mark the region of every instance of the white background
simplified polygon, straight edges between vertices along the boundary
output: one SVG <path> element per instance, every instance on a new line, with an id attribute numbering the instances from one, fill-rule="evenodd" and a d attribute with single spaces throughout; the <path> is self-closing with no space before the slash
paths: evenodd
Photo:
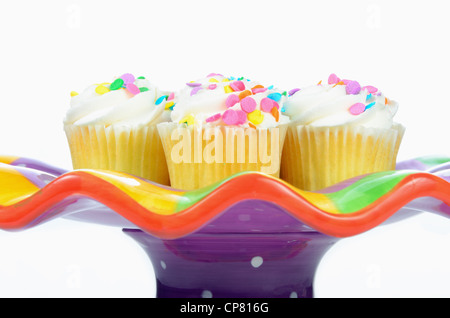
<path id="1" fill-rule="evenodd" d="M 264 0 L 228 1 L 138 1 L 25 0 L 3 2 L 0 11 L 0 153 L 34 158 L 68 169 L 72 166 L 61 121 L 69 105 L 71 90 L 79 91 L 89 84 L 106 81 L 125 72 L 146 76 L 163 89 L 177 89 L 187 82 L 214 72 L 250 78 L 288 90 L 326 80 L 330 72 L 377 87 L 401 104 L 396 120 L 406 126 L 407 130 L 399 156 L 400 160 L 426 155 L 450 154 L 448 117 L 450 113 L 448 84 L 450 71 L 448 38 L 450 29 L 449 2 L 444 0 L 412 1 L 357 0 L 351 1 L 268 1 Z M 115 228 L 58 219 L 28 231 L 16 233 L 0 232 L 0 297 L 155 297 L 155 282 L 150 262 L 138 245 Z M 324 258 L 318 271 L 315 285 L 317 297 L 450 297 L 450 220 L 427 214 L 393 225 L 381 227 L 361 235 L 340 241 Z"/>

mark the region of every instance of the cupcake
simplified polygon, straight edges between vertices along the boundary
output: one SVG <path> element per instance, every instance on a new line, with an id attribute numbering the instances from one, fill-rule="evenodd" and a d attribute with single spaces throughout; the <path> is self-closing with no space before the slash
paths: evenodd
<path id="1" fill-rule="evenodd" d="M 69 109 L 64 120 L 64 127 L 70 150 L 74 169 L 97 169 L 110 170 L 128 173 L 164 185 L 169 185 L 168 171 L 162 146 L 157 129 L 157 124 L 169 120 L 174 95 L 163 92 L 143 77 L 136 78 L 131 74 L 125 74 L 108 83 L 95 84 L 88 87 L 79 95 L 73 91 Z"/>
<path id="2" fill-rule="evenodd" d="M 291 121 L 288 130 L 282 156 L 281 171 L 281 178 L 300 189 L 311 191 L 319 190 L 351 178 L 365 174 L 395 169 L 397 155 L 405 128 L 392 120 L 398 109 L 398 103 L 387 98 L 380 90 L 373 86 L 361 86 L 357 81 L 342 80 L 333 74 L 329 76 L 328 83 L 322 83 L 301 89 L 294 89 L 288 92 L 288 97 L 285 106 L 285 114 L 289 116 Z"/>
<path id="3" fill-rule="evenodd" d="M 287 94 L 271 86 L 267 87 L 244 78 L 235 78 L 213 73 L 204 78 L 189 83 L 177 94 L 178 100 L 171 114 L 172 123 L 159 123 L 158 127 L 165 153 L 172 187 L 185 190 L 192 190 L 213 184 L 242 171 L 256 171 L 279 178 L 280 161 L 283 143 L 289 118 L 280 113 Z"/>

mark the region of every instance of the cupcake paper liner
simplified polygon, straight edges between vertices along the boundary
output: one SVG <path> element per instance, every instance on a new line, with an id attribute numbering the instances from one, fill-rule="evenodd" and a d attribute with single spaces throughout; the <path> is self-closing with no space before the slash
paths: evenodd
<path id="1" fill-rule="evenodd" d="M 67 125 L 64 127 L 68 141 L 74 169 L 97 169 L 117 171 L 131 174 L 157 183 L 163 185 L 169 185 L 169 177 L 163 148 L 161 143 L 156 125 L 138 127 L 134 128 L 123 126 L 109 126 L 97 125 L 85 126 Z"/>
<path id="2" fill-rule="evenodd" d="M 170 123 L 164 123 L 157 125 L 165 153 L 172 187 L 179 189 L 188 190 L 196 189 L 210 185 L 223 180 L 230 176 L 243 171 L 255 171 L 264 173 L 272 176 L 279 177 L 280 170 L 281 154 L 287 127 L 283 126 L 265 129 L 259 129 L 223 126 L 209 126 L 199 127 L 194 125 L 188 126 L 184 124 Z"/>
<path id="3" fill-rule="evenodd" d="M 405 129 L 401 124 L 395 124 L 392 129 L 381 129 L 361 127 L 317 127 L 298 125 L 300 126 L 291 125 L 288 129 L 283 150 L 280 175 L 282 179 L 300 189 L 310 191 L 316 191 L 357 176 L 370 173 L 395 169 L 397 155 Z"/>

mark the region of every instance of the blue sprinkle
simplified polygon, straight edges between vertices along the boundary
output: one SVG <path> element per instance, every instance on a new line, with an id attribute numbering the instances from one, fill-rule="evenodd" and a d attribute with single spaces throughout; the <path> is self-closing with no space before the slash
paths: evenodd
<path id="1" fill-rule="evenodd" d="M 232 76 L 228 78 L 230 79 L 228 80 L 234 80 L 236 78 Z"/>
<path id="2" fill-rule="evenodd" d="M 277 102 L 281 100 L 282 96 L 280 93 L 272 93 L 267 96 L 267 97 Z"/>
<path id="3" fill-rule="evenodd" d="M 155 105 L 157 105 L 161 104 L 164 99 L 169 98 L 167 97 L 169 96 L 165 95 L 160 97 L 155 101 Z"/>
<path id="4" fill-rule="evenodd" d="M 367 105 L 366 106 L 365 110 L 366 110 L 372 107 L 377 103 L 375 102 L 373 102 Z"/>
<path id="5" fill-rule="evenodd" d="M 282 107 L 281 110 L 281 112 L 285 113 L 284 112 L 286 111 L 284 107 Z"/>
<path id="6" fill-rule="evenodd" d="M 271 85 L 267 87 L 268 90 L 272 90 L 274 87 L 274 85 Z"/>
<path id="7" fill-rule="evenodd" d="M 372 94 L 368 94 L 366 98 L 366 102 L 372 98 Z"/>

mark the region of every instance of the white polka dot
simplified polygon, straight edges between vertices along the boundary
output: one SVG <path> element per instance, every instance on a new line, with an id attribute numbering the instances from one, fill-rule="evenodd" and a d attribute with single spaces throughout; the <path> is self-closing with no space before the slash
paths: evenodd
<path id="1" fill-rule="evenodd" d="M 298 298 L 298 294 L 294 291 L 292 292 L 291 292 L 289 297 L 292 298 Z"/>
<path id="2" fill-rule="evenodd" d="M 201 295 L 202 298 L 212 298 L 212 292 L 208 290 L 204 290 Z"/>
<path id="3" fill-rule="evenodd" d="M 160 263 L 160 264 L 163 269 L 167 269 L 165 268 L 167 267 L 165 262 L 161 260 Z"/>
<path id="4" fill-rule="evenodd" d="M 244 222 L 252 220 L 251 219 L 251 218 L 249 214 L 240 214 L 238 217 L 239 220 Z"/>
<path id="5" fill-rule="evenodd" d="M 254 256 L 256 257 L 253 257 L 251 261 L 251 265 L 255 268 L 257 268 L 261 266 L 263 262 L 263 258 L 259 256 Z"/>

